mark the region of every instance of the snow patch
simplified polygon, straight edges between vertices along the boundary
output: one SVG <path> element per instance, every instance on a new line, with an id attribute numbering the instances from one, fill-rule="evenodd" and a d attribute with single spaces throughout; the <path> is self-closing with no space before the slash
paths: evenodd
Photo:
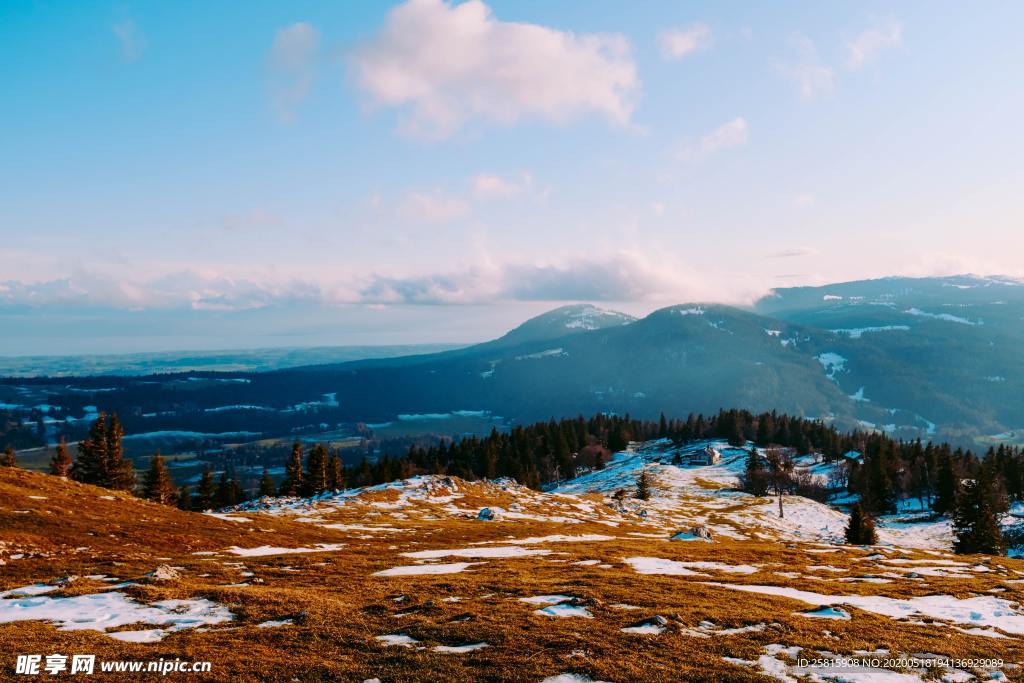
<path id="1" fill-rule="evenodd" d="M 61 598 L 37 595 L 30 597 L 0 600 L 0 623 L 41 620 L 56 624 L 59 630 L 94 630 L 119 639 L 135 642 L 157 642 L 167 633 L 229 621 L 234 617 L 227 608 L 205 599 L 182 600 L 178 599 L 160 601 L 147 605 L 136 602 L 120 591 Z M 109 629 L 139 623 L 164 626 L 164 628 L 141 632 L 107 633 Z"/>
<path id="2" fill-rule="evenodd" d="M 372 575 L 379 576 L 403 576 L 426 575 L 435 575 L 459 573 L 478 563 L 463 562 L 462 563 L 429 564 L 421 565 L 399 566 L 376 572 Z"/>
<path id="3" fill-rule="evenodd" d="M 321 552 L 330 552 L 340 550 L 346 544 L 333 544 L 319 543 L 317 547 L 307 548 L 288 548 L 269 546 L 262 546 L 251 548 L 243 548 L 236 546 L 227 549 L 227 552 L 240 556 L 251 557 L 306 553 Z"/>

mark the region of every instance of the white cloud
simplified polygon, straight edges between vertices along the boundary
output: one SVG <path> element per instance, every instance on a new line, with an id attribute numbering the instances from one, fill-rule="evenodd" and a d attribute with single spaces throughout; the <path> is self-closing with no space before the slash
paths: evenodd
<path id="1" fill-rule="evenodd" d="M 654 260 L 636 252 L 625 251 L 598 257 L 547 262 L 517 262 L 489 263 L 460 271 L 400 277 L 374 276 L 359 291 L 359 301 L 370 303 L 401 304 L 460 304 L 511 301 L 621 301 L 676 302 L 690 300 L 724 300 L 749 303 L 765 289 L 759 283 L 741 282 L 742 278 L 719 282 L 662 258 Z"/>
<path id="2" fill-rule="evenodd" d="M 448 223 L 468 216 L 471 211 L 470 204 L 461 198 L 448 195 L 440 191 L 426 192 L 414 190 L 407 193 L 399 208 L 400 215 L 407 220 L 414 222 L 429 223 Z"/>
<path id="3" fill-rule="evenodd" d="M 652 202 L 650 206 L 652 213 L 657 217 L 662 217 L 665 213 L 666 207 L 663 202 Z"/>
<path id="4" fill-rule="evenodd" d="M 677 150 L 677 158 L 686 161 L 703 159 L 717 152 L 745 144 L 749 138 L 749 126 L 743 117 L 736 117 L 703 136 L 694 144 L 686 144 Z"/>
<path id="5" fill-rule="evenodd" d="M 238 311 L 308 304 L 317 306 L 395 304 L 451 304 L 588 300 L 594 301 L 677 302 L 691 300 L 749 303 L 764 291 L 766 284 L 747 274 L 699 272 L 661 253 L 656 258 L 626 249 L 580 258 L 559 256 L 547 261 L 495 260 L 484 254 L 471 267 L 438 272 L 371 274 L 346 274 L 343 280 L 333 279 L 327 274 L 307 279 L 288 277 L 272 272 L 233 276 L 214 271 L 182 270 L 147 279 L 129 280 L 121 276 L 76 270 L 69 278 L 31 283 L 13 280 L 0 283 L 0 313 L 10 306 L 82 311 L 90 309 L 146 311 L 151 310 Z"/>
<path id="6" fill-rule="evenodd" d="M 409 0 L 390 11 L 381 32 L 349 56 L 350 75 L 375 105 L 402 108 L 402 129 L 409 134 L 440 139 L 450 135 L 470 121 L 511 124 L 525 117 L 563 123 L 585 113 L 601 113 L 615 124 L 629 125 L 639 81 L 628 41 L 620 34 L 574 34 L 534 24 L 498 21 L 484 2 L 472 0 L 456 5 L 440 0 Z"/>
<path id="7" fill-rule="evenodd" d="M 473 196 L 479 201 L 510 199 L 521 196 L 532 190 L 534 183 L 532 175 L 524 172 L 519 178 L 502 176 L 489 173 L 481 173 L 470 179 Z"/>
<path id="8" fill-rule="evenodd" d="M 710 48 L 713 42 L 713 35 L 710 27 L 702 23 L 697 23 L 685 28 L 676 28 L 663 31 L 658 35 L 658 41 L 662 57 L 667 60 L 679 60 L 691 54 Z"/>
<path id="9" fill-rule="evenodd" d="M 315 73 L 315 60 L 319 48 L 320 36 L 316 28 L 306 22 L 298 22 L 277 31 L 268 57 L 269 85 L 273 105 L 279 117 L 285 121 L 293 119 L 297 108 L 306 97 L 313 84 Z"/>
<path id="10" fill-rule="evenodd" d="M 832 68 L 824 64 L 819 60 L 815 46 L 811 40 L 801 34 L 794 34 L 790 39 L 790 43 L 799 56 L 797 61 L 778 64 L 776 68 L 779 73 L 795 82 L 802 97 L 810 99 L 823 92 L 831 91 L 834 87 L 834 73 Z"/>
<path id="11" fill-rule="evenodd" d="M 863 32 L 846 43 L 847 66 L 852 69 L 858 69 L 874 60 L 882 50 L 891 47 L 899 47 L 902 43 L 903 28 L 900 22 L 893 20 L 888 20 L 883 23 Z"/>
<path id="12" fill-rule="evenodd" d="M 77 310 L 84 307 L 130 310 L 189 308 L 196 310 L 244 310 L 264 307 L 273 304 L 301 300 L 318 300 L 322 298 L 318 285 L 296 281 L 273 284 L 248 278 L 237 278 L 191 270 L 181 271 L 142 281 L 134 281 L 83 269 L 76 269 L 70 277 L 40 282 L 9 281 L 0 283 L 0 306 L 31 306 L 36 307 L 67 306 Z"/>
<path id="13" fill-rule="evenodd" d="M 141 58 L 144 52 L 146 46 L 146 42 L 145 38 L 140 31 L 134 21 L 129 19 L 112 26 L 112 32 L 117 39 L 120 47 L 121 58 L 126 62 L 134 62 Z"/>
<path id="14" fill-rule="evenodd" d="M 798 193 L 793 200 L 794 205 L 800 208 L 804 208 L 812 205 L 815 201 L 814 195 L 809 193 Z"/>

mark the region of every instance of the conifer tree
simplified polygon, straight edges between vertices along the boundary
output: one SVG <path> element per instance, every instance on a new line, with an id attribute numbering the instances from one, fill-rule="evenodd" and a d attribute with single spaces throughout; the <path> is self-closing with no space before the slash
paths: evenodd
<path id="1" fill-rule="evenodd" d="M 72 462 L 65 442 L 63 438 L 57 446 L 56 451 L 50 462 L 50 470 L 51 474 L 61 477 L 67 478 L 71 472 Z"/>
<path id="2" fill-rule="evenodd" d="M 285 464 L 285 477 L 279 488 L 279 494 L 285 496 L 298 496 L 302 494 L 303 490 L 302 449 L 302 444 L 296 440 L 293 445 L 290 457 Z"/>
<path id="3" fill-rule="evenodd" d="M 146 499 L 160 504 L 171 505 L 177 502 L 176 492 L 168 469 L 161 454 L 157 452 L 151 459 L 149 468 L 144 477 L 142 497 Z"/>
<path id="4" fill-rule="evenodd" d="M 768 475 L 763 458 L 761 457 L 756 448 L 752 447 L 748 453 L 742 483 L 743 490 L 756 496 L 762 496 L 766 494 L 768 490 Z"/>
<path id="5" fill-rule="evenodd" d="M 216 493 L 216 488 L 211 467 L 207 464 L 203 471 L 196 491 L 195 502 L 196 509 L 200 511 L 211 509 L 214 505 Z"/>
<path id="6" fill-rule="evenodd" d="M 954 552 L 961 554 L 981 553 L 998 555 L 1004 552 L 1004 544 L 998 515 L 1007 509 L 1001 482 L 997 481 L 988 467 L 984 467 L 977 477 L 965 482 L 956 500 L 951 516 L 954 535 Z"/>
<path id="7" fill-rule="evenodd" d="M 873 518 L 864 510 L 862 505 L 858 502 L 852 508 L 849 522 L 845 532 L 847 543 L 855 545 L 874 545 L 877 541 Z"/>
<path id="8" fill-rule="evenodd" d="M 863 502 L 870 511 L 877 514 L 883 514 L 896 511 L 896 499 L 894 483 L 890 474 L 889 465 L 889 456 L 887 448 L 882 441 L 873 446 L 865 456 L 867 469 L 866 490 Z"/>
<path id="9" fill-rule="evenodd" d="M 221 474 L 217 487 L 215 495 L 215 506 L 219 508 L 227 507 L 236 504 L 236 491 L 232 480 L 225 469 Z"/>
<path id="10" fill-rule="evenodd" d="M 105 412 L 100 412 L 90 427 L 88 436 L 77 443 L 78 455 L 72 467 L 72 478 L 83 483 L 102 486 L 106 486 L 108 468 L 106 416 Z"/>
<path id="11" fill-rule="evenodd" d="M 758 422 L 756 437 L 756 443 L 760 446 L 768 446 L 773 436 L 774 428 L 773 421 L 769 416 L 765 415 Z"/>
<path id="12" fill-rule="evenodd" d="M 576 474 L 571 452 L 566 438 L 564 433 L 556 427 L 556 434 L 554 434 L 554 460 L 561 479 L 569 479 L 574 478 Z"/>
<path id="13" fill-rule="evenodd" d="M 936 479 L 936 488 L 933 509 L 938 514 L 951 513 L 956 503 L 957 492 L 960 487 L 959 478 L 948 449 L 944 449 L 939 458 Z"/>
<path id="14" fill-rule="evenodd" d="M 645 468 L 643 469 L 638 478 L 636 484 L 636 491 L 635 498 L 646 501 L 650 499 L 651 493 L 649 476 Z"/>
<path id="15" fill-rule="evenodd" d="M 328 487 L 328 452 L 325 446 L 317 443 L 311 450 L 307 460 L 306 473 L 303 480 L 304 495 L 311 496 L 324 492 Z"/>
<path id="16" fill-rule="evenodd" d="M 135 490 L 136 480 L 133 464 L 123 458 L 123 440 L 124 431 L 117 415 L 113 413 L 107 423 L 106 440 L 106 452 L 107 462 L 106 481 L 104 485 L 111 489 L 129 491 Z"/>
<path id="17" fill-rule="evenodd" d="M 17 467 L 17 461 L 15 451 L 12 446 L 7 446 L 2 454 L 0 454 L 0 466 L 11 467 Z"/>
<path id="18" fill-rule="evenodd" d="M 234 505 L 244 502 L 247 498 L 246 494 L 239 481 L 237 475 L 233 474 L 232 475 L 230 483 L 231 489 L 231 504 Z"/>
<path id="19" fill-rule="evenodd" d="M 629 442 L 629 435 L 620 422 L 616 422 L 611 431 L 608 438 L 608 448 L 613 453 L 617 453 L 627 449 Z"/>
<path id="20" fill-rule="evenodd" d="M 177 501 L 177 507 L 182 510 L 187 511 L 192 510 L 192 496 L 188 485 L 182 485 L 178 492 Z"/>
<path id="21" fill-rule="evenodd" d="M 364 456 L 353 475 L 352 487 L 361 487 L 370 485 L 373 481 L 373 474 L 369 462 Z M 439 466 L 436 471 L 441 471 Z"/>
<path id="22" fill-rule="evenodd" d="M 272 497 L 276 495 L 276 487 L 274 481 L 266 467 L 265 466 L 259 483 L 258 495 L 261 497 Z"/>
<path id="23" fill-rule="evenodd" d="M 745 445 L 746 441 L 744 434 L 742 417 L 738 411 L 730 411 L 726 416 L 723 436 L 727 439 L 729 444 L 735 447 L 741 447 Z"/>
<path id="24" fill-rule="evenodd" d="M 346 484 L 344 466 L 340 455 L 336 452 L 331 454 L 328 466 L 328 472 L 329 488 L 333 491 L 344 489 Z"/>

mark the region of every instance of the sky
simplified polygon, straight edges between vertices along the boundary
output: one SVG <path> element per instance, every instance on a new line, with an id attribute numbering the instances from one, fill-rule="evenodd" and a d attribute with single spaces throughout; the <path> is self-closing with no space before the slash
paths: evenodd
<path id="1" fill-rule="evenodd" d="M 1021 3 L 882 2 L 670 3 L 409 0 L 401 4 L 317 2 L 62 2 L 10 0 L 0 8 L 0 354 L 79 353 L 329 344 L 468 342 L 491 338 L 528 317 L 565 302 L 588 301 L 638 314 L 669 304 L 699 300 L 748 305 L 773 288 L 895 275 L 980 274 L 1024 275 L 1024 88 L 1020 88 L 1024 7 Z"/>

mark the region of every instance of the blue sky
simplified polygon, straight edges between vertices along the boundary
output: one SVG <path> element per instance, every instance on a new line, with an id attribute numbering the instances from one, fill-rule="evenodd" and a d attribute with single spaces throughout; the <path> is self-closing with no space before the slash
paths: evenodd
<path id="1" fill-rule="evenodd" d="M 638 313 L 685 300 L 749 302 L 773 287 L 900 274 L 978 273 L 1024 275 L 1023 92 L 1019 82 L 1024 49 L 1017 35 L 1024 7 L 1016 3 L 795 3 L 445 2 L 417 0 L 408 3 L 6 2 L 0 8 L 0 260 L 0 317 L 18 330 L 0 343 L 0 353 L 107 351 L 340 343 L 463 341 L 488 338 L 531 314 L 565 301 L 590 300 Z"/>

